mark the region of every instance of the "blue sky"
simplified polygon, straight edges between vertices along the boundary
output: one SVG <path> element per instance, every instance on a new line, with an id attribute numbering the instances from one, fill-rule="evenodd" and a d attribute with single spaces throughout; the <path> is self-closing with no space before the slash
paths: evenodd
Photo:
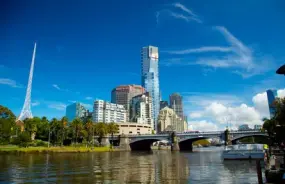
<path id="1" fill-rule="evenodd" d="M 0 103 L 12 109 L 18 115 L 23 105 L 34 41 L 38 43 L 32 92 L 32 111 L 35 116 L 61 117 L 66 112 L 64 106 L 78 100 L 92 110 L 92 104 L 95 98 L 110 100 L 111 89 L 120 84 L 140 84 L 140 48 L 150 44 L 159 47 L 160 86 L 163 99 L 168 99 L 168 95 L 175 91 L 182 94 L 184 98 L 185 112 L 189 117 L 189 122 L 196 128 L 206 127 L 219 128 L 224 127 L 225 116 L 237 117 L 240 111 L 249 113 L 252 109 L 258 114 L 252 119 L 245 119 L 235 124 L 244 122 L 257 123 L 257 119 L 266 116 L 265 107 L 258 107 L 257 98 L 263 96 L 259 100 L 264 102 L 264 91 L 268 88 L 280 89 L 279 93 L 283 95 L 284 77 L 275 75 L 276 68 L 284 63 L 285 55 L 285 10 L 285 2 L 281 0 L 272 1 L 258 0 L 246 1 L 211 0 L 189 1 L 105 1 L 11 1 L 1 2 L 0 10 L 2 15 L 0 34 Z M 208 113 L 211 104 L 215 110 L 219 109 L 216 105 L 226 107 L 222 111 L 223 118 L 216 116 L 217 112 Z"/>

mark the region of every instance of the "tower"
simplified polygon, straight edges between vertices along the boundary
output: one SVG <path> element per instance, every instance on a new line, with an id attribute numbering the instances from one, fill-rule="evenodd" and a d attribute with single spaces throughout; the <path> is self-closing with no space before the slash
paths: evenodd
<path id="1" fill-rule="evenodd" d="M 17 120 L 21 120 L 22 121 L 27 118 L 32 118 L 31 105 L 31 96 L 32 80 L 33 76 L 34 64 L 36 52 L 36 44 L 35 42 L 33 53 L 31 66 L 29 76 L 28 84 L 27 88 L 26 95 L 23 107 L 21 112 Z"/>
<path id="2" fill-rule="evenodd" d="M 159 77 L 159 65 L 158 67 L 159 58 L 158 47 L 150 46 L 146 46 L 148 47 L 143 47 L 141 51 L 141 64 L 142 68 L 141 69 L 142 81 L 142 85 L 145 89 L 148 93 L 149 92 L 152 99 L 152 113 L 153 113 L 152 117 L 154 120 L 154 125 L 153 129 L 157 131 L 157 121 L 159 113 L 160 107 L 160 98 Z"/>

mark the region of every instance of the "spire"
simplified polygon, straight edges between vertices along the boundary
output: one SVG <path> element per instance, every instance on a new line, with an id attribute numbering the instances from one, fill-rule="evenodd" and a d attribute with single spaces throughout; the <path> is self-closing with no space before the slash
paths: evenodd
<path id="1" fill-rule="evenodd" d="M 28 84 L 27 88 L 26 95 L 23 107 L 21 112 L 17 120 L 21 120 L 22 121 L 27 118 L 32 118 L 31 105 L 31 96 L 32 82 L 33 76 L 34 64 L 36 52 L 36 44 L 35 42 L 33 53 L 31 66 L 29 76 Z"/>

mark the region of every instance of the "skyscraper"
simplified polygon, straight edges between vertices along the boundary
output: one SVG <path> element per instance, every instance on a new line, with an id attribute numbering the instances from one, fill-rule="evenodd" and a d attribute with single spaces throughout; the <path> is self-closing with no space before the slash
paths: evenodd
<path id="1" fill-rule="evenodd" d="M 117 104 L 124 105 L 124 106 L 127 111 L 127 121 L 128 121 L 130 117 L 129 118 L 130 104 L 133 97 L 144 93 L 145 91 L 145 90 L 142 86 L 138 85 L 122 85 L 117 87 L 112 90 L 111 98 L 111 102 Z"/>
<path id="2" fill-rule="evenodd" d="M 83 105 L 77 102 L 78 103 L 69 104 L 71 105 L 66 106 L 66 117 L 67 117 L 69 122 L 71 122 L 73 119 L 78 118 L 84 118 L 82 117 L 86 116 L 87 110 Z"/>
<path id="3" fill-rule="evenodd" d="M 268 103 L 269 108 L 270 118 L 274 117 L 276 109 L 274 102 L 277 96 L 277 90 L 274 90 L 270 89 L 266 91 L 267 95 Z"/>
<path id="4" fill-rule="evenodd" d="M 158 48 L 153 46 L 146 46 L 148 47 L 143 47 L 141 51 L 141 66 L 142 66 L 141 70 L 142 82 L 142 86 L 147 90 L 145 91 L 149 92 L 152 99 L 152 105 L 154 122 L 154 130 L 158 131 L 157 130 L 157 120 L 159 112 L 160 107 L 160 100 L 159 79 L 158 57 L 159 58 L 158 52 Z"/>
<path id="5" fill-rule="evenodd" d="M 183 106 L 182 97 L 181 95 L 177 93 L 174 93 L 169 96 L 170 102 L 170 106 L 175 112 L 179 117 L 183 119 L 184 117 L 183 110 Z"/>

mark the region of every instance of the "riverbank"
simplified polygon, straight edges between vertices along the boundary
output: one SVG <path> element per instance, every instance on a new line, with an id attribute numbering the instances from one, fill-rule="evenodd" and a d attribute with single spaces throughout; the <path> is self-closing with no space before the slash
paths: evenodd
<path id="1" fill-rule="evenodd" d="M 75 153 L 94 152 L 102 152 L 119 151 L 116 149 L 112 149 L 109 147 L 75 147 L 71 146 L 55 147 L 25 147 L 20 147 L 12 145 L 6 145 L 4 146 L 0 146 L 0 153 Z"/>

